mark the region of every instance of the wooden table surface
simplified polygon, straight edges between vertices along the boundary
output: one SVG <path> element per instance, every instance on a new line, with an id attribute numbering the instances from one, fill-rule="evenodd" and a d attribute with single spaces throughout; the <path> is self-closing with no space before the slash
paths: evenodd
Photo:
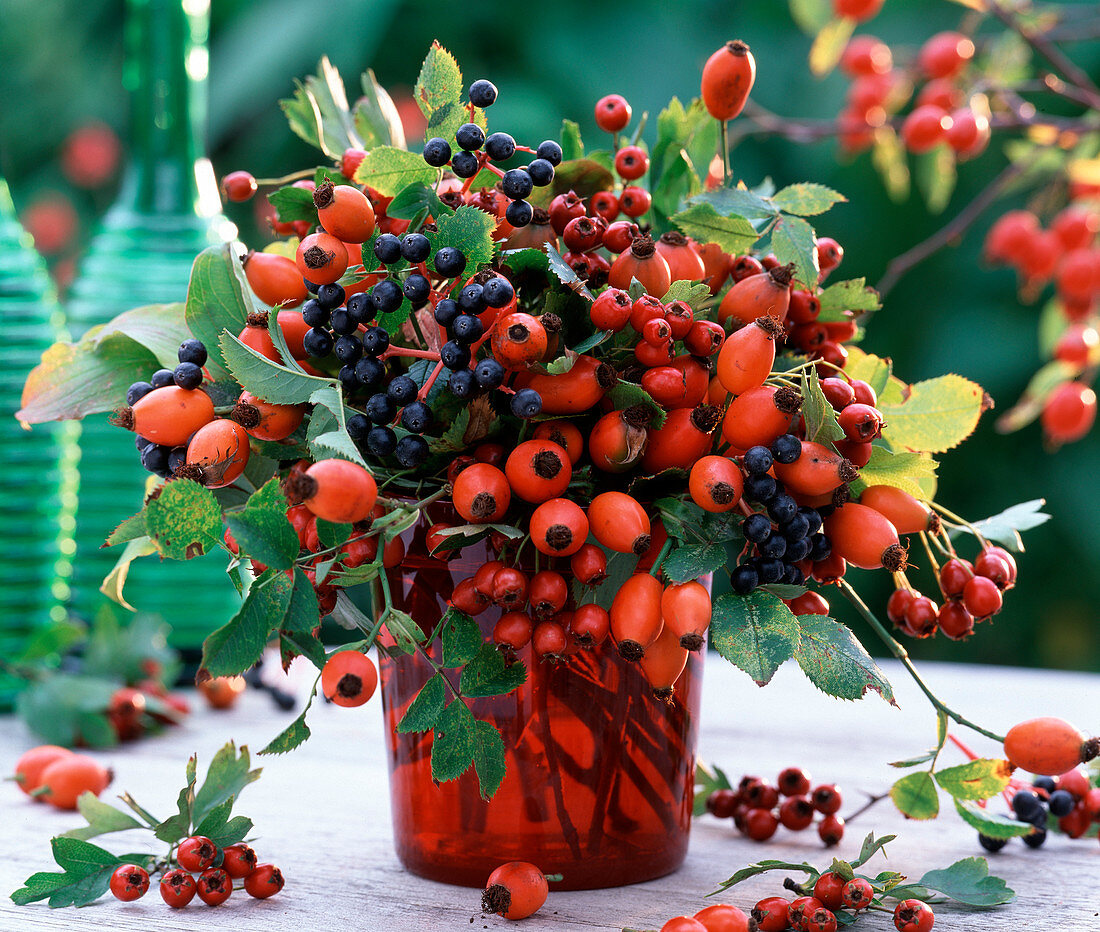
<path id="1" fill-rule="evenodd" d="M 195 900 L 186 911 L 168 910 L 154 890 L 138 903 L 120 904 L 109 896 L 86 908 L 50 910 L 43 902 L 16 908 L 7 898 L 31 872 L 54 869 L 48 838 L 81 824 L 81 817 L 32 803 L 10 785 L 0 789 L 0 817 L 8 832 L 0 861 L 0 932 L 55 929 L 166 930 L 377 930 L 381 932 L 507 928 L 504 919 L 481 916 L 478 891 L 425 881 L 404 871 L 393 853 L 379 701 L 357 710 L 315 704 L 310 714 L 311 740 L 289 756 L 259 759 L 265 775 L 243 792 L 236 811 L 253 818 L 259 859 L 279 864 L 288 880 L 283 893 L 263 902 L 239 894 L 215 911 Z M 881 793 L 899 773 L 885 763 L 910 756 L 934 743 L 935 721 L 931 709 L 898 664 L 883 663 L 901 706 L 893 709 L 873 695 L 858 704 L 837 701 L 816 691 L 790 662 L 764 690 L 716 657 L 706 668 L 700 754 L 737 777 L 746 772 L 772 778 L 784 765 L 804 765 L 818 781 L 838 782 L 846 793 L 842 815 L 855 810 L 863 793 Z M 700 910 L 717 882 L 749 863 L 770 857 L 826 865 L 832 856 L 854 857 L 866 832 L 898 834 L 887 859 L 871 862 L 918 878 L 926 871 L 981 853 L 974 832 L 950 810 L 934 822 L 906 822 L 886 800 L 853 822 L 839 848 L 826 852 L 812 830 L 795 834 L 783 829 L 767 844 L 742 839 L 728 823 L 705 817 L 695 821 L 687 863 L 673 875 L 640 885 L 603 891 L 552 893 L 541 911 L 519 927 L 527 931 L 657 929 L 672 915 Z M 1032 851 L 1016 840 L 989 862 L 1016 892 L 1016 903 L 990 910 L 937 906 L 936 930 L 1100 929 L 1100 845 L 1052 836 L 1044 848 Z M 115 769 L 116 780 L 103 799 L 126 790 L 156 814 L 172 811 L 188 754 L 198 751 L 200 780 L 212 753 L 229 739 L 258 750 L 291 720 L 260 693 L 250 691 L 232 713 L 214 713 L 197 700 L 188 723 L 162 736 L 96 755 Z M 997 731 L 1033 715 L 1096 713 L 1100 675 L 928 663 L 923 671 L 929 684 L 948 704 Z M 0 718 L 0 771 L 9 774 L 18 755 L 36 742 L 15 718 Z M 770 874 L 737 886 L 724 899 L 746 909 L 763 896 L 782 893 L 782 875 Z M 100 838 L 111 851 L 137 850 L 137 832 Z M 893 929 L 888 916 L 876 914 L 860 921 L 862 930 Z M 996 754 L 992 741 L 959 733 L 980 754 Z M 943 762 L 961 762 L 949 750 Z"/>

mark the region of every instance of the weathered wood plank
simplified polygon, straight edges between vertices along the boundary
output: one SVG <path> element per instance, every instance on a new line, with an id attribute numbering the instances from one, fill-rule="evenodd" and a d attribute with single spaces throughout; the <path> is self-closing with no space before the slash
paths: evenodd
<path id="1" fill-rule="evenodd" d="M 185 912 L 170 911 L 154 892 L 134 905 L 107 900 L 82 910 L 51 910 L 40 904 L 18 909 L 6 898 L 31 872 L 51 869 L 48 837 L 79 824 L 79 817 L 30 803 L 10 785 L 0 792 L 0 815 L 7 834 L 0 866 L 0 932 L 73 929 L 162 930 L 248 929 L 301 930 L 344 928 L 392 932 L 504 928 L 504 920 L 480 916 L 477 891 L 426 882 L 403 871 L 393 854 L 379 703 L 355 711 L 316 705 L 309 718 L 314 737 L 291 756 L 259 760 L 264 777 L 244 792 L 238 810 L 255 820 L 257 853 L 281 866 L 289 881 L 283 894 L 261 903 L 240 895 L 214 912 L 195 901 Z M 915 753 L 934 741 L 935 722 L 930 708 L 897 665 L 885 664 L 901 708 L 891 708 L 874 696 L 861 703 L 843 703 L 820 694 L 789 664 L 762 690 L 716 658 L 707 667 L 700 754 L 737 776 L 749 772 L 770 778 L 789 763 L 806 766 L 817 780 L 840 783 L 847 797 L 842 812 L 854 811 L 863 792 L 880 793 L 899 774 L 885 763 Z M 747 863 L 769 857 L 825 863 L 831 858 L 811 831 L 795 834 L 782 830 L 766 845 L 745 841 L 727 824 L 707 817 L 697 822 L 685 868 L 669 877 L 634 887 L 583 893 L 554 893 L 541 913 L 524 923 L 525 931 L 656 929 L 673 914 L 701 909 L 717 882 Z M 1020 896 L 1014 905 L 989 912 L 945 906 L 937 909 L 937 929 L 1013 930 L 1048 924 L 1055 914 L 1062 929 L 1095 929 L 1100 925 L 1096 843 L 1053 838 L 1038 852 L 1015 842 L 990 861 Z M 98 755 L 117 770 L 113 791 L 129 790 L 154 813 L 170 812 L 190 752 L 200 754 L 200 775 L 214 751 L 230 738 L 258 750 L 289 721 L 262 696 L 250 692 L 232 714 L 209 712 L 198 700 L 189 723 L 157 739 Z M 996 730 L 1027 716 L 1079 710 L 1083 696 L 1100 696 L 1100 676 L 931 664 L 925 670 L 928 681 L 946 702 Z M 913 876 L 980 852 L 973 831 L 951 813 L 932 823 L 905 822 L 885 801 L 852 824 L 836 854 L 853 857 L 867 831 L 898 833 L 888 865 Z M 9 772 L 19 753 L 36 742 L 13 718 L 0 719 L 0 771 Z M 749 881 L 729 893 L 727 900 L 747 908 L 761 896 L 780 893 L 781 876 Z M 992 741 L 959 733 L 979 753 L 997 753 Z M 134 849 L 134 835 L 103 839 L 105 847 Z M 884 917 L 867 925 L 887 928 Z"/>

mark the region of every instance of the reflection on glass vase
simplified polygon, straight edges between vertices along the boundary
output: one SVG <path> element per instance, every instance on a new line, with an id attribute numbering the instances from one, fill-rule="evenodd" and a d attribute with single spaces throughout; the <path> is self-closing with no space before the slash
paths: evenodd
<path id="1" fill-rule="evenodd" d="M 457 781 L 435 785 L 431 773 L 432 734 L 396 734 L 396 726 L 413 698 L 434 671 L 421 656 L 381 659 L 381 678 L 390 771 L 395 847 L 404 865 L 422 877 L 469 886 L 482 886 L 493 868 L 509 860 L 529 860 L 546 873 L 561 873 L 563 880 L 555 889 L 592 889 L 635 883 L 671 873 L 686 855 L 691 817 L 696 743 L 703 661 L 693 652 L 670 700 L 657 699 L 637 665 L 621 660 L 610 640 L 593 650 L 579 650 L 560 663 L 538 661 L 529 645 L 517 654 L 529 670 L 526 684 L 507 696 L 471 700 L 473 717 L 491 722 L 503 733 L 508 773 L 492 801 L 482 801 L 473 767 Z M 485 541 L 466 548 L 449 563 L 428 556 L 425 544 L 426 519 L 406 533 L 407 553 L 402 565 L 388 573 L 395 607 L 409 613 L 425 632 L 435 629 L 455 585 L 496 555 Z M 492 608 L 476 618 L 487 638 L 500 612 Z M 439 640 L 429 647 L 433 660 L 440 661 Z"/>

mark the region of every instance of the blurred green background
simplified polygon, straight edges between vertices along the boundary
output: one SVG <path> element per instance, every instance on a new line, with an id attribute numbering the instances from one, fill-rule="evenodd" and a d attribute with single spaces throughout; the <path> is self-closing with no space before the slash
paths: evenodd
<path id="1" fill-rule="evenodd" d="M 596 139 L 591 107 L 602 94 L 620 92 L 652 119 L 673 94 L 685 100 L 697 94 L 699 67 L 722 41 L 736 36 L 751 44 L 759 64 L 754 99 L 773 111 L 800 118 L 830 118 L 841 109 L 847 82 L 839 73 L 816 81 L 805 66 L 810 40 L 795 27 L 785 2 L 778 0 L 600 3 L 565 0 L 539 7 L 355 0 L 310 4 L 283 0 L 214 0 L 211 25 L 208 149 L 218 175 L 244 167 L 259 177 L 278 175 L 316 162 L 317 153 L 291 135 L 276 102 L 327 53 L 354 94 L 361 70 L 371 66 L 399 104 L 411 143 L 418 137 L 418 114 L 409 93 L 433 37 L 455 53 L 467 79 L 489 77 L 501 90 L 490 123 L 529 143 L 557 134 L 562 116 L 578 120 L 587 138 Z M 80 249 L 116 192 L 119 173 L 112 138 L 126 139 L 127 102 L 121 87 L 123 1 L 3 0 L 4 29 L 0 30 L 0 169 L 63 287 L 71 278 Z M 1096 612 L 1100 599 L 1100 486 L 1093 471 L 1100 462 L 1100 431 L 1052 456 L 1043 450 L 1037 426 L 1002 437 L 987 416 L 969 443 L 942 458 L 940 500 L 969 518 L 982 518 L 1020 500 L 1044 497 L 1055 520 L 1028 535 L 1018 584 L 994 625 L 983 625 L 969 643 L 939 640 L 909 644 L 916 657 L 1089 669 L 1100 667 Z M 995 217 L 989 214 L 963 242 L 909 272 L 870 326 L 865 347 L 894 359 L 896 371 L 909 382 L 953 371 L 981 382 L 1002 411 L 1013 403 L 1040 361 L 1036 345 L 1037 308 L 1019 304 L 1011 272 L 986 270 L 979 263 L 981 236 Z M 877 281 L 890 259 L 935 230 L 945 220 L 929 216 L 916 194 L 903 205 L 890 202 L 866 155 L 840 162 L 832 141 L 808 146 L 757 139 L 734 151 L 734 172 L 752 185 L 769 174 L 780 185 L 805 179 L 829 184 L 851 199 L 822 219 L 818 232 L 836 237 L 847 249 L 841 275 Z M 946 0 L 892 0 L 865 29 L 898 47 L 959 23 L 966 10 Z M 984 157 L 960 167 L 959 186 L 944 215 L 950 217 L 1005 164 L 996 141 Z M 884 575 L 853 570 L 853 581 L 880 610 L 890 587 Z M 252 203 L 227 207 L 252 245 L 263 239 Z M 1100 42 L 1081 42 L 1072 53 L 1093 75 L 1100 74 Z M 931 593 L 935 584 L 919 572 L 912 581 Z M 842 603 L 838 614 L 866 635 Z M 1018 194 L 999 209 L 1022 205 L 1027 195 Z"/>

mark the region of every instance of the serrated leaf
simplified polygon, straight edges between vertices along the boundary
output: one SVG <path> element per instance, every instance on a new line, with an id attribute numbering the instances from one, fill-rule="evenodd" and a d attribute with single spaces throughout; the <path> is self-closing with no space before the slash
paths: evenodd
<path id="1" fill-rule="evenodd" d="M 506 772 L 505 750 L 502 736 L 498 729 L 488 722 L 477 720 L 475 726 L 473 760 L 479 783 L 479 791 L 483 800 L 490 800 L 502 784 Z"/>
<path id="2" fill-rule="evenodd" d="M 435 673 L 424 685 L 410 704 L 397 726 L 397 733 L 412 733 L 433 730 L 444 710 L 445 702 L 445 685 L 442 673 Z"/>
<path id="3" fill-rule="evenodd" d="M 927 453 L 894 453 L 877 445 L 872 447 L 871 457 L 866 465 L 861 468 L 858 483 L 854 484 L 857 491 L 873 485 L 885 485 L 898 488 L 919 499 L 928 500 L 925 484 L 936 481 L 937 464 Z"/>
<path id="4" fill-rule="evenodd" d="M 773 229 L 771 236 L 771 245 L 772 251 L 781 264 L 794 264 L 794 279 L 808 288 L 814 288 L 818 280 L 819 271 L 814 231 L 808 222 L 799 217 L 784 215 Z"/>
<path id="5" fill-rule="evenodd" d="M 184 479 L 177 479 L 165 483 L 159 494 L 148 502 L 145 509 L 145 523 L 150 538 L 160 553 L 169 559 L 184 560 L 199 556 L 216 547 L 221 539 L 221 509 L 212 493 L 196 482 Z"/>
<path id="6" fill-rule="evenodd" d="M 367 69 L 361 76 L 361 84 L 362 94 L 353 107 L 352 116 L 354 126 L 363 143 L 363 149 L 370 149 L 380 144 L 402 148 L 406 148 L 406 140 L 399 112 L 390 95 L 378 82 L 372 69 Z"/>
<path id="7" fill-rule="evenodd" d="M 928 212 L 933 215 L 941 213 L 946 207 L 954 191 L 957 179 L 956 157 L 953 149 L 945 143 L 941 143 L 932 150 L 917 157 L 915 174 L 918 188 L 922 192 Z"/>
<path id="8" fill-rule="evenodd" d="M 683 583 L 716 572 L 726 565 L 727 559 L 726 548 L 720 543 L 697 546 L 681 546 L 674 549 L 668 554 L 661 566 L 662 573 L 673 583 Z"/>
<path id="9" fill-rule="evenodd" d="M 847 198 L 834 190 L 820 184 L 804 182 L 790 185 L 778 191 L 771 199 L 775 206 L 786 213 L 801 216 L 810 216 L 822 214 L 838 203 L 847 203 Z"/>
<path id="10" fill-rule="evenodd" d="M 701 282 L 692 282 L 684 280 L 673 282 L 665 296 L 661 299 L 662 303 L 667 304 L 677 301 L 682 301 L 688 304 L 694 310 L 698 311 L 711 296 L 709 286 Z"/>
<path id="11" fill-rule="evenodd" d="M 220 335 L 227 330 L 233 334 L 239 333 L 245 326 L 248 314 L 255 309 L 251 291 L 245 278 L 241 261 L 244 252 L 240 244 L 231 243 L 205 249 L 196 258 L 192 266 L 186 297 L 185 318 L 189 329 L 194 337 L 202 341 L 207 348 L 209 356 L 206 367 L 216 379 L 228 372 L 220 342 Z"/>
<path id="12" fill-rule="evenodd" d="M 106 539 L 105 546 L 114 546 L 147 536 L 144 510 L 126 519 L 117 526 Z"/>
<path id="13" fill-rule="evenodd" d="M 180 791 L 177 798 L 177 812 L 154 827 L 153 831 L 157 838 L 171 845 L 175 844 L 190 833 L 194 803 L 195 771 L 196 759 L 194 755 L 188 760 L 187 771 L 187 783 Z"/>
<path id="14" fill-rule="evenodd" d="M 267 200 L 275 210 L 277 219 L 281 222 L 308 221 L 312 224 L 317 224 L 317 209 L 313 200 L 313 193 L 308 189 L 291 185 L 286 185 L 269 194 Z"/>
<path id="15" fill-rule="evenodd" d="M 900 403 L 887 403 L 880 399 L 878 405 L 886 424 L 883 435 L 893 448 L 917 452 L 942 453 L 955 447 L 969 436 L 976 427 L 986 404 L 984 393 L 980 385 L 955 374 L 950 374 L 912 384 L 907 398 Z"/>
<path id="16" fill-rule="evenodd" d="M 845 367 L 845 374 L 851 378 L 866 381 L 875 391 L 877 395 L 881 396 L 889 383 L 892 375 L 892 364 L 890 360 L 881 358 L 865 352 L 857 347 L 849 347 L 849 357 Z"/>
<path id="17" fill-rule="evenodd" d="M 230 621 L 210 634 L 204 641 L 200 675 L 204 672 L 213 677 L 239 675 L 259 660 L 272 630 L 280 626 L 289 606 L 293 584 L 283 573 L 268 569 L 251 587 L 240 610 Z"/>
<path id="18" fill-rule="evenodd" d="M 969 857 L 958 861 L 944 869 L 927 871 L 919 881 L 921 885 L 966 904 L 976 906 L 993 906 L 1008 903 L 1015 899 L 1015 892 L 1009 888 L 1003 879 L 989 874 L 988 862 L 982 857 Z"/>
<path id="19" fill-rule="evenodd" d="M 838 322 L 848 319 L 847 311 L 857 316 L 881 309 L 881 300 L 877 292 L 866 285 L 864 277 L 836 282 L 823 290 L 818 296 L 821 306 L 821 310 L 818 320 L 822 322 Z M 853 378 L 862 378 L 860 375 Z"/>
<path id="20" fill-rule="evenodd" d="M 482 648 L 484 641 L 478 624 L 468 615 L 452 607 L 447 612 L 442 620 L 442 654 L 441 665 L 446 668 L 459 667 L 473 660 Z"/>
<path id="21" fill-rule="evenodd" d="M 1050 515 L 1038 510 L 1046 504 L 1044 499 L 1036 499 L 1011 506 L 999 514 L 974 523 L 973 527 L 985 538 L 1017 552 L 1023 552 L 1024 548 L 1020 536 L 1021 532 L 1040 526 L 1050 520 Z M 969 528 L 951 528 L 952 535 L 971 532 Z"/>
<path id="22" fill-rule="evenodd" d="M 385 196 L 393 196 L 409 185 L 414 183 L 431 184 L 436 180 L 438 170 L 426 164 L 421 155 L 394 146 L 380 145 L 369 151 L 355 172 L 355 183 L 362 185 L 368 185 Z"/>
<path id="23" fill-rule="evenodd" d="M 801 410 L 806 427 L 806 440 L 823 443 L 844 439 L 846 433 L 839 425 L 834 408 L 825 396 L 820 384 L 820 379 L 815 370 L 803 370 L 801 376 L 802 406 Z"/>
<path id="24" fill-rule="evenodd" d="M 827 694 L 839 698 L 853 700 L 862 698 L 868 690 L 874 690 L 891 705 L 896 705 L 890 684 L 850 629 L 825 615 L 802 615 L 797 617 L 801 632 L 799 643 L 794 655 L 801 669 L 814 685 Z"/>
<path id="25" fill-rule="evenodd" d="M 921 771 L 904 776 L 894 783 L 890 791 L 890 796 L 900 812 L 910 818 L 918 820 L 934 819 L 938 814 L 939 810 L 938 794 L 932 777 L 929 773 Z"/>
<path id="26" fill-rule="evenodd" d="M 495 254 L 495 245 L 491 236 L 496 227 L 496 221 L 489 214 L 470 205 L 462 205 L 454 213 L 436 217 L 436 232 L 428 233 L 433 255 L 438 249 L 448 246 L 458 249 L 467 259 L 465 270 L 459 277 L 469 274 L 479 266 L 492 262 Z"/>
<path id="27" fill-rule="evenodd" d="M 874 142 L 871 154 L 872 164 L 878 172 L 892 201 L 901 202 L 907 199 L 909 193 L 910 177 L 905 149 L 893 128 L 887 125 L 875 129 Z"/>
<path id="28" fill-rule="evenodd" d="M 117 856 L 86 841 L 61 836 L 51 839 L 54 859 L 65 872 L 37 872 L 25 881 L 24 886 L 10 896 L 18 906 L 48 898 L 50 908 L 87 905 L 107 891 L 111 875 L 117 866 L 129 860 L 139 864 L 148 864 L 151 858 L 143 855 L 132 855 Z"/>
<path id="29" fill-rule="evenodd" d="M 402 189 L 387 206 L 385 215 L 396 219 L 411 220 L 423 211 L 435 218 L 454 211 L 440 200 L 431 186 L 415 182 Z"/>
<path id="30" fill-rule="evenodd" d="M 231 741 L 222 746 L 215 754 L 207 770 L 207 774 L 202 785 L 195 794 L 194 811 L 194 818 L 196 822 L 200 821 L 216 808 L 232 798 L 237 798 L 245 787 L 259 778 L 262 772 L 261 768 L 250 770 L 250 756 L 247 746 L 240 746 L 239 753 L 235 744 Z"/>
<path id="31" fill-rule="evenodd" d="M 822 27 L 815 38 L 810 51 L 808 60 L 811 72 L 818 77 L 823 77 L 832 71 L 837 65 L 844 50 L 854 31 L 856 24 L 855 20 L 845 17 L 831 20 Z"/>
<path id="32" fill-rule="evenodd" d="M 434 730 L 431 754 L 432 777 L 437 783 L 459 778 L 473 763 L 476 739 L 476 723 L 464 701 L 455 699 L 444 709 Z"/>
<path id="33" fill-rule="evenodd" d="M 263 748 L 258 752 L 259 756 L 275 755 L 288 753 L 304 743 L 311 736 L 311 732 L 305 721 L 306 714 L 304 710 L 292 723 Z"/>
<path id="34" fill-rule="evenodd" d="M 288 569 L 299 554 L 300 545 L 297 535 L 286 516 L 287 501 L 277 478 L 272 478 L 256 492 L 251 495 L 242 511 L 227 516 L 227 524 L 234 538 L 245 553 L 274 569 Z"/>
<path id="35" fill-rule="evenodd" d="M 293 371 L 265 357 L 242 343 L 229 332 L 221 334 L 219 342 L 227 366 L 242 387 L 262 400 L 275 404 L 304 404 L 317 389 L 334 385 L 332 380 Z"/>
<path id="36" fill-rule="evenodd" d="M 759 685 L 764 686 L 771 680 L 779 666 L 794 655 L 800 636 L 798 620 L 779 598 L 769 593 L 758 590 L 745 596 L 729 593 L 722 595 L 713 605 L 710 629 L 711 641 L 718 653 L 748 674 Z"/>
<path id="37" fill-rule="evenodd" d="M 760 221 L 769 221 L 775 218 L 779 212 L 777 207 L 769 200 L 769 195 L 759 190 L 749 190 L 743 187 L 720 188 L 691 197 L 689 204 L 707 204 L 719 214 L 726 217 Z"/>
<path id="38" fill-rule="evenodd" d="M 1035 830 L 1033 825 L 994 813 L 972 801 L 966 801 L 955 799 L 955 807 L 960 817 L 968 824 L 986 836 L 994 838 L 1005 839 L 1024 836 Z"/>
<path id="39" fill-rule="evenodd" d="M 468 113 L 462 102 L 463 80 L 462 73 L 453 55 L 440 45 L 438 41 L 433 41 L 421 68 L 414 90 L 414 98 L 427 122 L 425 138 L 438 136 L 449 141 L 453 139 L 458 128 L 468 121 Z"/>
<path id="40" fill-rule="evenodd" d="M 580 280 L 577 274 L 569 265 L 565 263 L 561 255 L 553 245 L 549 242 L 544 245 L 544 250 L 549 259 L 549 271 L 569 289 L 589 301 L 594 301 L 594 296 L 584 283 Z"/>
<path id="41" fill-rule="evenodd" d="M 572 161 L 584 157 L 584 148 L 578 122 L 563 118 L 560 136 L 563 155 L 563 161 Z"/>
<path id="42" fill-rule="evenodd" d="M 527 673 L 525 664 L 518 661 L 507 663 L 504 657 L 492 642 L 485 642 L 475 656 L 463 667 L 459 687 L 463 696 L 472 698 L 504 695 L 521 686 L 526 680 Z"/>
<path id="43" fill-rule="evenodd" d="M 84 840 L 104 834 L 144 827 L 141 823 L 128 814 L 98 799 L 94 793 L 88 791 L 81 794 L 77 800 L 77 807 L 81 815 L 87 822 L 86 826 L 63 833 L 62 837 Z"/>
<path id="44" fill-rule="evenodd" d="M 1007 786 L 1011 776 L 1012 768 L 1007 761 L 998 759 L 976 759 L 967 763 L 938 771 L 934 774 L 937 784 L 956 799 L 969 800 L 982 800 L 991 798 Z"/>
<path id="45" fill-rule="evenodd" d="M 651 409 L 652 417 L 649 427 L 656 430 L 663 426 L 667 416 L 665 410 L 639 385 L 623 380 L 618 380 L 606 396 L 616 410 L 624 410 L 635 405 L 644 405 Z"/>
<path id="46" fill-rule="evenodd" d="M 799 863 L 768 859 L 741 869 L 718 885 L 723 889 L 733 886 L 747 879 L 773 870 L 794 871 L 805 873 L 814 877 L 819 876 L 816 868 L 805 862 Z"/>
<path id="47" fill-rule="evenodd" d="M 709 203 L 697 201 L 684 210 L 673 215 L 670 219 L 681 232 L 691 237 L 701 244 L 716 243 L 726 252 L 732 255 L 740 255 L 748 252 L 757 241 L 758 234 L 749 221 L 739 216 L 723 216 Z"/>
<path id="48" fill-rule="evenodd" d="M 297 81 L 294 97 L 278 101 L 287 118 L 292 131 L 309 144 L 319 148 L 328 156 L 338 162 L 347 148 L 363 148 L 363 142 L 356 133 L 349 110 L 345 87 L 337 70 L 326 57 L 322 57 L 316 75 L 307 76 L 302 83 Z"/>

